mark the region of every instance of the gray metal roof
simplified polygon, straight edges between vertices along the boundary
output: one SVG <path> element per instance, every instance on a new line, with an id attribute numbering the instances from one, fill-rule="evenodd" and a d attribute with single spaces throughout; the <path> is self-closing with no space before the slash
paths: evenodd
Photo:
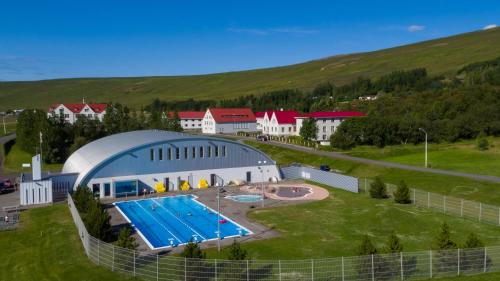
<path id="1" fill-rule="evenodd" d="M 157 130 L 141 130 L 122 133 L 108 136 L 94 141 L 85 145 L 76 151 L 68 158 L 63 167 L 62 173 L 78 173 L 79 175 L 75 184 L 79 184 L 83 178 L 99 165 L 109 159 L 123 153 L 142 147 L 153 144 L 171 141 L 197 139 L 201 139 L 216 140 L 228 142 L 234 142 L 224 139 L 216 138 L 205 136 L 198 136 L 182 133 Z M 247 146 L 247 145 L 239 143 L 241 145 Z"/>

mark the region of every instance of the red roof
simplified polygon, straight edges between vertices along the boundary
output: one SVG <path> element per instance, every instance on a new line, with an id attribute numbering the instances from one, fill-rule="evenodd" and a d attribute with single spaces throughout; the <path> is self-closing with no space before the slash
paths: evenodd
<path id="1" fill-rule="evenodd" d="M 361 112 L 351 111 L 338 111 L 334 112 L 314 112 L 305 114 L 300 117 L 311 118 L 341 118 L 356 117 L 360 117 L 365 116 L 365 114 Z"/>
<path id="2" fill-rule="evenodd" d="M 209 108 L 208 110 L 211 114 L 216 123 L 225 123 L 246 122 L 256 122 L 256 118 L 254 114 L 250 108 Z"/>
<path id="3" fill-rule="evenodd" d="M 264 118 L 266 112 L 264 111 L 262 112 L 256 112 L 255 115 L 256 118 Z"/>
<path id="4" fill-rule="evenodd" d="M 297 111 L 289 110 L 285 110 L 281 111 L 275 111 L 273 112 L 276 117 L 278 124 L 295 124 L 296 122 L 295 118 L 299 116 L 299 114 Z"/>
<path id="5" fill-rule="evenodd" d="M 82 110 L 87 104 L 62 104 L 64 106 L 74 113 L 80 113 Z M 107 105 L 105 104 L 88 104 L 89 107 L 96 113 L 100 113 L 106 110 Z M 49 112 L 55 110 L 58 106 L 62 105 L 60 104 L 55 104 L 49 107 Z"/>
<path id="6" fill-rule="evenodd" d="M 179 119 L 203 119 L 205 112 L 197 111 L 179 111 L 178 113 Z M 169 112 L 169 117 L 173 117 L 175 113 L 173 112 Z"/>

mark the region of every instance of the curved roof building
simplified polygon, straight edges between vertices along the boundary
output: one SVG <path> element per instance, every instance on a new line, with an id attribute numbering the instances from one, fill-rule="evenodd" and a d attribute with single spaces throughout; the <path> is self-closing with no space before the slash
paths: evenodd
<path id="1" fill-rule="evenodd" d="M 244 180 L 248 182 L 255 182 L 266 181 L 272 177 L 279 178 L 279 172 L 273 160 L 259 150 L 241 143 L 219 138 L 191 135 L 182 133 L 154 130 L 144 130 L 117 134 L 105 137 L 92 142 L 82 147 L 72 154 L 64 164 L 62 173 L 75 173 L 79 174 L 73 187 L 80 185 L 89 186 L 102 197 L 111 196 L 120 196 L 121 194 L 146 192 L 163 186 L 166 190 L 176 190 L 188 185 L 192 188 L 198 187 L 204 180 L 208 185 L 225 184 L 232 180 Z"/>

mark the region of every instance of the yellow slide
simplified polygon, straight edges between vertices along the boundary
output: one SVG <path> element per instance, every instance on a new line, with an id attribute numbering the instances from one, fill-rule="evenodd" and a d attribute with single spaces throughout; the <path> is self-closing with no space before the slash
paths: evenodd
<path id="1" fill-rule="evenodd" d="M 155 189 L 157 193 L 162 193 L 166 191 L 166 189 L 163 183 L 156 183 L 155 185 Z"/>
<path id="2" fill-rule="evenodd" d="M 188 181 L 183 181 L 183 183 L 182 183 L 180 188 L 181 188 L 182 191 L 187 191 L 191 188 Z"/>
<path id="3" fill-rule="evenodd" d="M 209 187 L 207 186 L 209 186 L 207 181 L 205 179 L 201 179 L 198 184 L 198 188 L 202 188 L 204 189 Z"/>

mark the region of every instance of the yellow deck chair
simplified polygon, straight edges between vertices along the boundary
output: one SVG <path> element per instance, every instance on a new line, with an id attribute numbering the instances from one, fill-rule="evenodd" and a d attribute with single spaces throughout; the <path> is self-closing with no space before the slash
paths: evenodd
<path id="1" fill-rule="evenodd" d="M 166 191 L 166 189 L 163 183 L 156 183 L 155 185 L 155 189 L 157 193 L 162 193 Z"/>
<path id="2" fill-rule="evenodd" d="M 183 181 L 183 183 L 182 183 L 180 188 L 181 188 L 182 191 L 187 191 L 191 188 L 188 181 Z"/>
<path id="3" fill-rule="evenodd" d="M 208 184 L 207 180 L 203 179 L 200 179 L 199 183 L 198 184 L 198 188 L 203 189 L 208 188 L 209 185 Z"/>

